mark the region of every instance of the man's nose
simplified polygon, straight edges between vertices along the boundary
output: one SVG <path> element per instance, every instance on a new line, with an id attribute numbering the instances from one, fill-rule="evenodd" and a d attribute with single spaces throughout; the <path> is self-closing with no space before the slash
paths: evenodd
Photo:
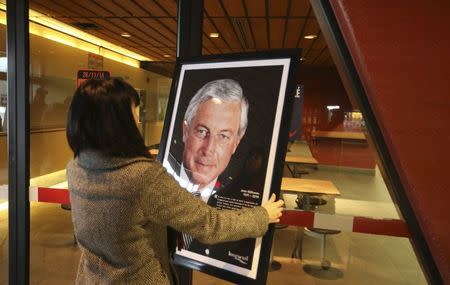
<path id="1" fill-rule="evenodd" d="M 202 149 L 204 153 L 213 153 L 215 150 L 217 143 L 217 139 L 213 136 L 209 136 L 203 140 L 203 142 Z"/>

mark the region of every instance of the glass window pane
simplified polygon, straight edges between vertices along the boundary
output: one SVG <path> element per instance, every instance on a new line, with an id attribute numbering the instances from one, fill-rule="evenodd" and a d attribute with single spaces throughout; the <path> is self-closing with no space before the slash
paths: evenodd
<path id="1" fill-rule="evenodd" d="M 0 284 L 7 284 L 8 278 L 8 202 L 7 198 L 8 192 L 7 186 L 8 182 L 8 169 L 7 146 L 7 114 L 6 110 L 7 106 L 7 87 L 6 48 L 6 11 L 0 8 Z"/>
<path id="2" fill-rule="evenodd" d="M 323 230 L 291 226 L 278 228 L 275 232 L 273 247 L 274 261 L 282 263 L 281 269 L 270 271 L 267 284 L 296 284 L 301 279 L 308 284 L 366 284 L 370 283 L 399 284 L 426 284 L 425 278 L 409 239 L 401 236 L 389 236 L 387 231 L 379 233 L 362 233 L 360 229 L 349 222 L 355 217 L 365 218 L 376 223 L 382 223 L 382 219 L 394 219 L 404 226 L 405 222 L 399 211 L 396 202 L 391 196 L 377 164 L 376 153 L 371 147 L 366 132 L 366 123 L 358 107 L 350 102 L 309 1 L 244 1 L 240 2 L 224 1 L 222 5 L 215 5 L 214 1 L 206 1 L 203 25 L 203 54 L 262 51 L 279 48 L 301 48 L 301 64 L 297 80 L 298 92 L 294 102 L 293 122 L 296 127 L 291 127 L 291 133 L 301 134 L 290 139 L 286 160 L 283 179 L 292 179 L 294 185 L 298 185 L 298 194 L 293 191 L 281 191 L 288 209 L 312 211 L 316 217 L 321 214 Z M 202 273 L 194 272 L 194 284 L 205 284 L 218 281 Z M 327 231 L 339 218 L 347 228 L 339 232 Z M 321 249 L 328 260 L 323 269 L 321 265 Z M 322 243 L 325 236 L 326 242 Z"/>
<path id="3" fill-rule="evenodd" d="M 77 76 L 79 70 L 110 72 L 110 77 L 122 78 L 131 84 L 138 92 L 141 98 L 139 126 L 148 146 L 159 144 L 171 83 L 170 74 L 150 71 L 139 67 L 140 63 L 133 52 L 146 49 L 131 47 L 132 51 L 115 52 L 121 48 L 117 43 L 117 36 L 112 34 L 108 37 L 98 31 L 112 26 L 91 30 L 81 28 L 74 24 L 69 28 L 68 16 L 74 15 L 57 4 L 45 7 L 34 1 L 30 1 L 30 127 L 30 181 L 31 191 L 45 191 L 49 188 L 67 190 L 66 174 L 65 167 L 73 155 L 66 140 L 66 118 L 73 94 L 79 82 Z M 30 262 L 30 284 L 62 284 L 73 283 L 75 279 L 80 253 L 75 242 L 71 217 L 70 205 L 65 203 L 55 195 L 49 194 L 45 203 L 31 197 Z M 93 35 L 105 41 L 102 45 L 116 44 L 115 48 L 105 49 L 89 38 Z M 75 9 L 78 17 L 91 16 L 86 9 Z M 113 1 L 103 1 L 104 6 L 115 5 Z M 60 16 L 50 17 L 57 11 L 65 11 Z M 141 53 L 139 58 L 148 58 L 152 55 Z M 72 2 L 68 6 L 78 7 L 78 3 Z M 51 21 L 53 28 L 47 26 Z M 76 26 L 78 31 L 72 30 Z"/>

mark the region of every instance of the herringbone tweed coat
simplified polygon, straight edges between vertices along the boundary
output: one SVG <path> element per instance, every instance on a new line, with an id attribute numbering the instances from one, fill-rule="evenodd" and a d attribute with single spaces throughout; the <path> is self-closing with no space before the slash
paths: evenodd
<path id="1" fill-rule="evenodd" d="M 263 235 L 268 227 L 268 214 L 264 208 L 258 207 L 238 211 L 216 210 L 187 192 L 170 176 L 158 162 L 145 158 L 123 158 L 107 156 L 95 151 L 85 151 L 68 163 L 67 172 L 72 209 L 72 216 L 75 234 L 81 253 L 76 284 L 173 284 L 173 277 L 170 270 L 167 235 L 167 226 L 189 234 L 204 243 L 213 243 L 243 239 L 247 237 L 257 237 Z"/>

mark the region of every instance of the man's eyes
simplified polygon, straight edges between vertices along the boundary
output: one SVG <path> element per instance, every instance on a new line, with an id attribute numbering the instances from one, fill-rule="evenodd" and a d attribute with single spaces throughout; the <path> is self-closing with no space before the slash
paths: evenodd
<path id="1" fill-rule="evenodd" d="M 208 134 L 209 136 L 209 134 L 208 130 L 204 129 L 196 129 L 196 133 L 195 131 L 197 137 L 201 138 L 205 138 Z"/>
<path id="2" fill-rule="evenodd" d="M 201 139 L 204 139 L 210 136 L 210 132 L 206 129 L 201 128 L 197 128 L 196 130 L 195 128 L 195 136 Z M 222 142 L 225 142 L 231 139 L 231 136 L 227 134 L 221 133 L 220 133 L 216 135 L 216 137 L 217 139 Z"/>
<path id="3" fill-rule="evenodd" d="M 219 140 L 223 141 L 231 139 L 230 138 L 230 136 L 223 134 L 218 134 L 218 136 Z"/>

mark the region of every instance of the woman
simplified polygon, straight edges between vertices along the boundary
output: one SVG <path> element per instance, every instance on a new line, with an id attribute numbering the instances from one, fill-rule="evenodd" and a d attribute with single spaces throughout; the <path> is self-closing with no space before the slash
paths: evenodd
<path id="1" fill-rule="evenodd" d="M 214 243 L 261 236 L 266 232 L 269 223 L 279 222 L 283 201 L 275 202 L 274 195 L 261 207 L 236 211 L 218 210 L 209 206 L 186 191 L 166 172 L 158 162 L 152 160 L 136 125 L 137 117 L 135 110 L 139 103 L 138 94 L 130 85 L 118 79 L 103 81 L 90 80 L 81 85 L 75 93 L 69 110 L 67 128 L 67 138 L 75 158 L 68 163 L 67 174 L 71 198 L 72 212 L 75 233 L 81 253 L 76 284 L 171 284 L 175 281 L 170 270 L 167 226 L 189 234 L 204 243 Z"/>

